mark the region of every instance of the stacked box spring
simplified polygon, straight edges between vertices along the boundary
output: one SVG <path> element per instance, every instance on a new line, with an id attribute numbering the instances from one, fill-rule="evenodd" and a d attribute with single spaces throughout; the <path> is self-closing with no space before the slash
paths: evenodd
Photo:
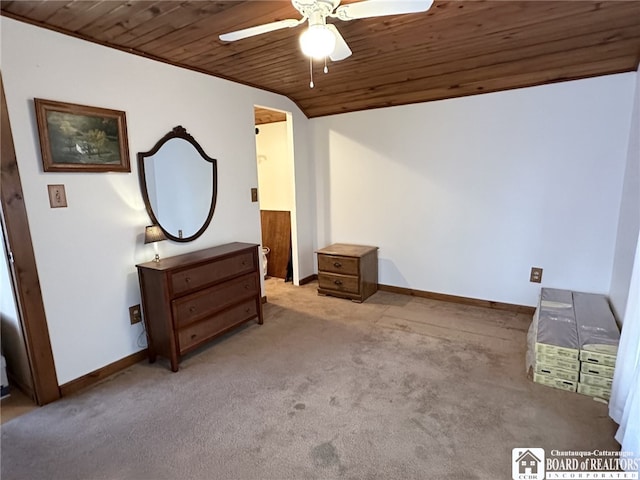
<path id="1" fill-rule="evenodd" d="M 608 400 L 610 396 L 620 334 L 615 318 L 610 308 L 607 298 L 603 295 L 575 292 L 573 296 L 580 348 L 580 359 L 581 365 L 579 382 L 577 389 L 579 393 Z"/>
<path id="2" fill-rule="evenodd" d="M 579 341 L 571 291 L 547 288 L 541 290 L 540 300 L 530 328 L 528 338 L 527 367 L 535 382 L 560 389 L 575 392 L 577 388 L 580 373 L 579 354 Z"/>
<path id="3" fill-rule="evenodd" d="M 597 398 L 609 400 L 619 339 L 619 331 L 607 299 L 604 295 L 543 288 L 528 336 L 527 369 L 535 382 L 569 391 L 574 391 Z"/>

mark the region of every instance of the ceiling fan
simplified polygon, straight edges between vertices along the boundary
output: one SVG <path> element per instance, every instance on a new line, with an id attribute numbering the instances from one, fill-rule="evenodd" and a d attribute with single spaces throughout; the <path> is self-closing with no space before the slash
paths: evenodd
<path id="1" fill-rule="evenodd" d="M 300 35 L 300 45 L 304 54 L 310 57 L 310 62 L 314 59 L 324 59 L 326 64 L 324 70 L 327 74 L 326 58 L 328 57 L 333 61 L 340 61 L 352 55 L 351 50 L 335 25 L 326 22 L 327 18 L 336 18 L 343 21 L 390 15 L 425 12 L 431 7 L 433 0 L 366 0 L 340 6 L 340 0 L 291 0 L 292 5 L 301 13 L 302 19 L 287 19 L 247 28 L 220 35 L 220 40 L 230 42 L 286 28 L 296 27 L 308 21 L 309 27 Z M 312 78 L 310 88 L 314 87 Z"/>

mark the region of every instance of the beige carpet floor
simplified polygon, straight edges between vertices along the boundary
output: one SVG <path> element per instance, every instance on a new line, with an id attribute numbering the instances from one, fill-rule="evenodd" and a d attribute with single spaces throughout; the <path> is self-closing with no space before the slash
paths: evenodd
<path id="1" fill-rule="evenodd" d="M 378 292 L 363 304 L 317 295 L 315 282 L 300 288 L 270 278 L 263 326 L 252 323 L 183 358 L 179 373 L 171 373 L 163 359 L 154 364 L 142 362 L 85 391 L 2 424 L 1 479 L 430 479 L 511 479 L 511 450 L 517 447 L 582 450 L 619 448 L 613 439 L 615 424 L 608 419 L 606 406 L 578 394 L 560 391 L 529 382 L 524 371 L 525 337 L 530 318 L 524 315 Z"/>

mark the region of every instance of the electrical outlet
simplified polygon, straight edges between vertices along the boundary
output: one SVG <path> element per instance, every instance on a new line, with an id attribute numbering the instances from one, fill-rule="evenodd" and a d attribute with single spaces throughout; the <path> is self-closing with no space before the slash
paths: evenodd
<path id="1" fill-rule="evenodd" d="M 541 283 L 543 269 L 539 267 L 532 267 L 531 269 L 530 278 L 530 282 L 537 283 Z"/>
<path id="2" fill-rule="evenodd" d="M 129 312 L 131 326 L 132 325 L 136 324 L 142 321 L 141 311 L 141 307 L 139 304 L 129 307 Z"/>

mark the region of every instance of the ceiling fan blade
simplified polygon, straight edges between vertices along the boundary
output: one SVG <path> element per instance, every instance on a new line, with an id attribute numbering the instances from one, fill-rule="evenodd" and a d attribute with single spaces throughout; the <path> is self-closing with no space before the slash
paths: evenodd
<path id="1" fill-rule="evenodd" d="M 270 32 L 281 29 L 294 27 L 299 25 L 306 20 L 304 18 L 300 20 L 287 19 L 266 24 L 256 26 L 220 35 L 219 38 L 223 41 L 230 42 Z"/>
<path id="2" fill-rule="evenodd" d="M 431 7 L 433 0 L 366 0 L 341 6 L 331 15 L 345 21 L 356 19 L 390 15 L 425 12 Z"/>
<path id="3" fill-rule="evenodd" d="M 336 27 L 332 24 L 327 23 L 326 26 L 329 30 L 333 32 L 336 38 L 336 43 L 334 51 L 329 56 L 332 61 L 339 61 L 344 59 L 352 55 L 352 52 L 348 45 Z"/>

